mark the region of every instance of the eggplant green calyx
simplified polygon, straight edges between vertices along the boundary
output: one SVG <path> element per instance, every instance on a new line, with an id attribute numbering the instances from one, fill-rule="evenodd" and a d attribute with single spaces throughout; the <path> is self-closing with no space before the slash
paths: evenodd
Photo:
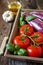
<path id="1" fill-rule="evenodd" d="M 31 15 L 31 16 L 26 17 L 26 21 L 30 21 L 36 18 L 36 17 Z"/>

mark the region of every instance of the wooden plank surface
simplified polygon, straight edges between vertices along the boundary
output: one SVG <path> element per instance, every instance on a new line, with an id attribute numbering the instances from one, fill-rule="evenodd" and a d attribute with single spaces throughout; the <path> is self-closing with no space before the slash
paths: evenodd
<path id="1" fill-rule="evenodd" d="M 10 58 L 2 57 L 2 56 L 0 56 L 0 65 L 43 65 L 43 63 L 42 63 L 41 62 L 39 63 L 39 62 L 32 62 L 32 61 L 31 62 L 26 60 L 25 61 L 21 61 L 21 60 L 14 60 L 14 59 L 10 59 Z M 40 0 L 41 1 L 37 0 L 38 1 L 38 4 L 42 10 L 43 9 L 43 0 Z M 2 6 L 2 8 L 4 8 L 3 5 L 1 5 L 1 2 L 5 3 L 5 1 L 4 0 L 0 0 L 0 5 L 1 5 L 0 8 L 1 8 L 1 6 Z M 0 11 L 3 11 L 0 9 Z M 2 38 L 0 40 L 2 40 Z M 1 15 L 0 16 L 1 17 Z M 42 4 L 41 3 L 42 3 Z M 5 5 L 5 4 L 4 4 Z M 4 10 L 3 10 L 4 11 Z M 1 13 L 0 14 L 1 14 Z M 1 43 L 1 42 L 0 42 Z"/>
<path id="2" fill-rule="evenodd" d="M 5 36 L 9 36 L 9 35 L 11 28 L 12 23 L 6 23 L 2 18 L 2 14 L 5 13 L 3 12 L 7 10 L 6 1 L 2 0 L 0 0 L 0 46 L 2 42 L 2 41 Z"/>
<path id="3" fill-rule="evenodd" d="M 3 45 L 3 49 L 5 49 L 5 45 L 3 45 L 4 43 L 3 42 L 4 37 L 8 37 L 8 39 L 12 29 L 12 26 L 13 26 L 13 21 L 8 23 L 3 20 L 2 15 L 6 10 L 9 10 L 7 8 L 8 5 L 6 0 L 0 0 L 0 50 L 1 50 L 2 46 Z M 3 53 L 1 51 L 0 52 L 2 55 Z M 14 17 L 14 21 L 16 16 Z M 5 51 L 3 50 L 3 52 Z M 6 43 L 5 43 L 6 44 Z"/>
<path id="4" fill-rule="evenodd" d="M 19 60 L 15 59 L 17 60 L 9 58 L 0 56 L 0 65 L 43 65 L 43 63 L 35 62 L 24 60 Z"/>
<path id="5" fill-rule="evenodd" d="M 43 9 L 43 0 L 24 0 L 26 1 L 22 0 L 19 0 L 23 6 L 22 7 L 22 8 L 29 9 L 34 9 L 34 8 L 37 9 Z M 29 4 L 32 5 L 30 8 Z M 30 1 L 32 2 L 29 2 Z M 34 3 L 34 1 L 35 1 L 35 2 Z M 33 7 L 33 8 L 32 8 L 32 7 Z"/>
<path id="6" fill-rule="evenodd" d="M 43 0 L 36 0 L 38 4 L 39 8 L 43 10 Z"/>

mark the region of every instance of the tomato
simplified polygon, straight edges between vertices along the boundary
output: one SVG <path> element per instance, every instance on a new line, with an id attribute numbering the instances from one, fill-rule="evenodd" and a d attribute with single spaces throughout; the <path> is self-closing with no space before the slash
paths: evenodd
<path id="1" fill-rule="evenodd" d="M 43 42 L 43 34 L 40 32 L 34 32 L 36 33 L 32 34 L 32 36 L 31 36 L 33 40 L 34 40 L 38 43 L 39 43 Z"/>
<path id="2" fill-rule="evenodd" d="M 14 45 L 18 44 L 20 47 L 21 48 L 27 48 L 30 44 L 30 39 L 26 37 L 22 36 L 16 36 L 13 41 Z"/>
<path id="3" fill-rule="evenodd" d="M 42 46 L 42 56 L 43 54 L 43 44 Z"/>
<path id="4" fill-rule="evenodd" d="M 40 46 L 34 47 L 35 46 L 30 46 L 27 48 L 27 52 L 29 56 L 34 57 L 41 57 L 42 55 L 42 48 Z"/>
<path id="5" fill-rule="evenodd" d="M 34 33 L 33 27 L 27 24 L 23 25 L 20 29 L 20 34 L 25 34 L 29 36 Z"/>

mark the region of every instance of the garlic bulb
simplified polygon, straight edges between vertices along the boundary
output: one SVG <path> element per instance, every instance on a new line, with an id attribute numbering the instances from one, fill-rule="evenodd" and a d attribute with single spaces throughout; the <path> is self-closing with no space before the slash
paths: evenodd
<path id="1" fill-rule="evenodd" d="M 5 11 L 2 16 L 3 20 L 6 22 L 12 21 L 14 19 L 14 15 L 13 12 L 12 12 L 8 10 L 9 11 Z"/>

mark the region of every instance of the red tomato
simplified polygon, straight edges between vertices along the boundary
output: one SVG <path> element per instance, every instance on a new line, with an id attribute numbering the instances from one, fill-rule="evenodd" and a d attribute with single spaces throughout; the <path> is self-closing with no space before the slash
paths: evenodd
<path id="1" fill-rule="evenodd" d="M 43 44 L 42 46 L 42 56 L 43 54 Z"/>
<path id="2" fill-rule="evenodd" d="M 26 38 L 28 37 L 20 36 L 16 36 L 13 41 L 13 42 L 16 46 L 17 43 L 21 48 L 27 48 L 30 44 L 30 39 Z"/>
<path id="3" fill-rule="evenodd" d="M 40 46 L 36 47 L 32 46 L 30 46 L 27 48 L 27 52 L 29 56 L 34 57 L 41 57 L 42 55 L 42 48 Z"/>
<path id="4" fill-rule="evenodd" d="M 33 27 L 27 24 L 23 25 L 20 29 L 20 34 L 25 34 L 29 36 L 34 33 Z"/>
<path id="5" fill-rule="evenodd" d="M 34 40 L 38 43 L 39 43 L 43 42 L 43 34 L 40 32 L 34 32 L 36 33 L 32 34 L 32 39 Z"/>

